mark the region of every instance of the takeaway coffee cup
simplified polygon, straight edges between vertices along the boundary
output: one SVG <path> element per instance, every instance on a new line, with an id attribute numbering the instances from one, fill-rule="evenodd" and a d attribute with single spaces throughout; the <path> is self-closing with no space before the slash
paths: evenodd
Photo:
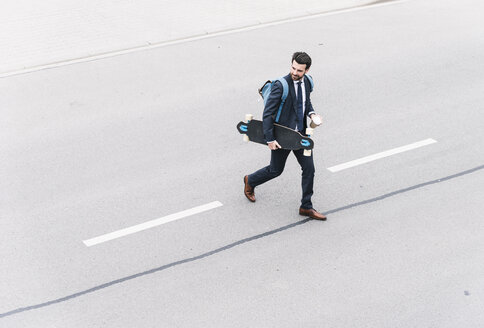
<path id="1" fill-rule="evenodd" d="M 313 115 L 312 120 L 311 118 L 310 126 L 311 128 L 315 128 L 319 126 L 320 124 L 321 126 L 322 121 L 320 116 L 318 115 Z"/>

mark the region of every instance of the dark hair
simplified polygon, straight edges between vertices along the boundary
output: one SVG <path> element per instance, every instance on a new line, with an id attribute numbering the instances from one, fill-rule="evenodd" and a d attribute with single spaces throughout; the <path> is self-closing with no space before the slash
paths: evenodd
<path id="1" fill-rule="evenodd" d="M 304 64 L 306 65 L 306 69 L 309 69 L 311 65 L 312 61 L 310 56 L 307 53 L 303 52 L 296 52 L 293 54 L 292 61 L 296 61 L 297 63 L 302 65 Z"/>

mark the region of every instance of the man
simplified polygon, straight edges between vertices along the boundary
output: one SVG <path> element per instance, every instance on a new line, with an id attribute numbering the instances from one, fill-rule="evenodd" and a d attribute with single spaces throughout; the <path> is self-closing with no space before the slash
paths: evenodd
<path id="1" fill-rule="evenodd" d="M 290 72 L 284 79 L 288 82 L 289 88 L 289 94 L 285 101 L 277 123 L 298 131 L 304 134 L 306 129 L 307 121 L 307 116 L 316 121 L 320 121 L 321 117 L 314 112 L 310 99 L 310 93 L 312 88 L 309 79 L 306 75 L 311 65 L 312 61 L 309 55 L 303 52 L 297 52 L 293 54 Z M 288 156 L 291 151 L 282 148 L 274 137 L 273 131 L 276 113 L 282 101 L 283 85 L 278 81 L 276 81 L 266 102 L 263 115 L 263 124 L 264 136 L 271 151 L 271 160 L 269 165 L 251 174 L 244 177 L 244 195 L 252 202 L 256 202 L 254 188 L 282 174 Z M 303 150 L 293 151 L 302 169 L 302 196 L 299 214 L 308 217 L 319 220 L 326 220 L 326 216 L 320 213 L 313 208 L 311 200 L 313 193 L 313 186 L 315 169 L 313 159 L 313 154 L 310 156 L 303 156 Z"/>

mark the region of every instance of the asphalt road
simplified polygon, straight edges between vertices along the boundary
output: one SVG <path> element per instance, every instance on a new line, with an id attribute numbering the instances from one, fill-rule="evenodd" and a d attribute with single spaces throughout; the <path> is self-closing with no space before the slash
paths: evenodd
<path id="1" fill-rule="evenodd" d="M 484 26 L 481 18 L 484 5 L 479 1 L 425 1 L 405 1 L 392 5 L 293 22 L 89 62 L 0 79 L 0 155 L 0 224 L 1 232 L 0 327 L 482 327 L 484 323 L 484 113 Z M 327 222 L 309 221 L 297 214 L 300 196 L 300 168 L 292 155 L 282 176 L 256 189 L 257 202 L 251 205 L 243 195 L 242 176 L 268 164 L 269 152 L 263 145 L 244 143 L 234 127 L 248 112 L 260 117 L 263 108 L 256 90 L 266 80 L 288 73 L 292 51 L 305 50 L 314 58 L 310 73 L 315 81 L 313 105 L 326 122 L 315 133 L 316 186 L 313 201 L 315 208 L 328 214 Z M 87 248 L 84 240 L 215 201 L 224 206 Z M 437 143 L 334 173 L 326 168 L 429 138 Z"/>

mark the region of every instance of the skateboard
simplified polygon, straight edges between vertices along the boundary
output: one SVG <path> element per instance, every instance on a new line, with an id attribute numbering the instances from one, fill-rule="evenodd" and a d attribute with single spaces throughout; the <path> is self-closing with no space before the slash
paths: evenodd
<path id="1" fill-rule="evenodd" d="M 294 130 L 276 123 L 274 125 L 274 137 L 283 149 L 294 150 L 304 149 L 304 156 L 311 156 L 311 151 L 314 146 L 314 142 L 310 137 L 313 133 L 313 129 L 310 128 L 306 129 L 306 134 L 309 136 L 305 136 Z M 237 129 L 239 133 L 244 135 L 244 140 L 267 145 L 267 143 L 264 137 L 262 121 L 253 119 L 253 115 L 247 114 L 245 121 L 242 121 L 237 124 Z"/>

